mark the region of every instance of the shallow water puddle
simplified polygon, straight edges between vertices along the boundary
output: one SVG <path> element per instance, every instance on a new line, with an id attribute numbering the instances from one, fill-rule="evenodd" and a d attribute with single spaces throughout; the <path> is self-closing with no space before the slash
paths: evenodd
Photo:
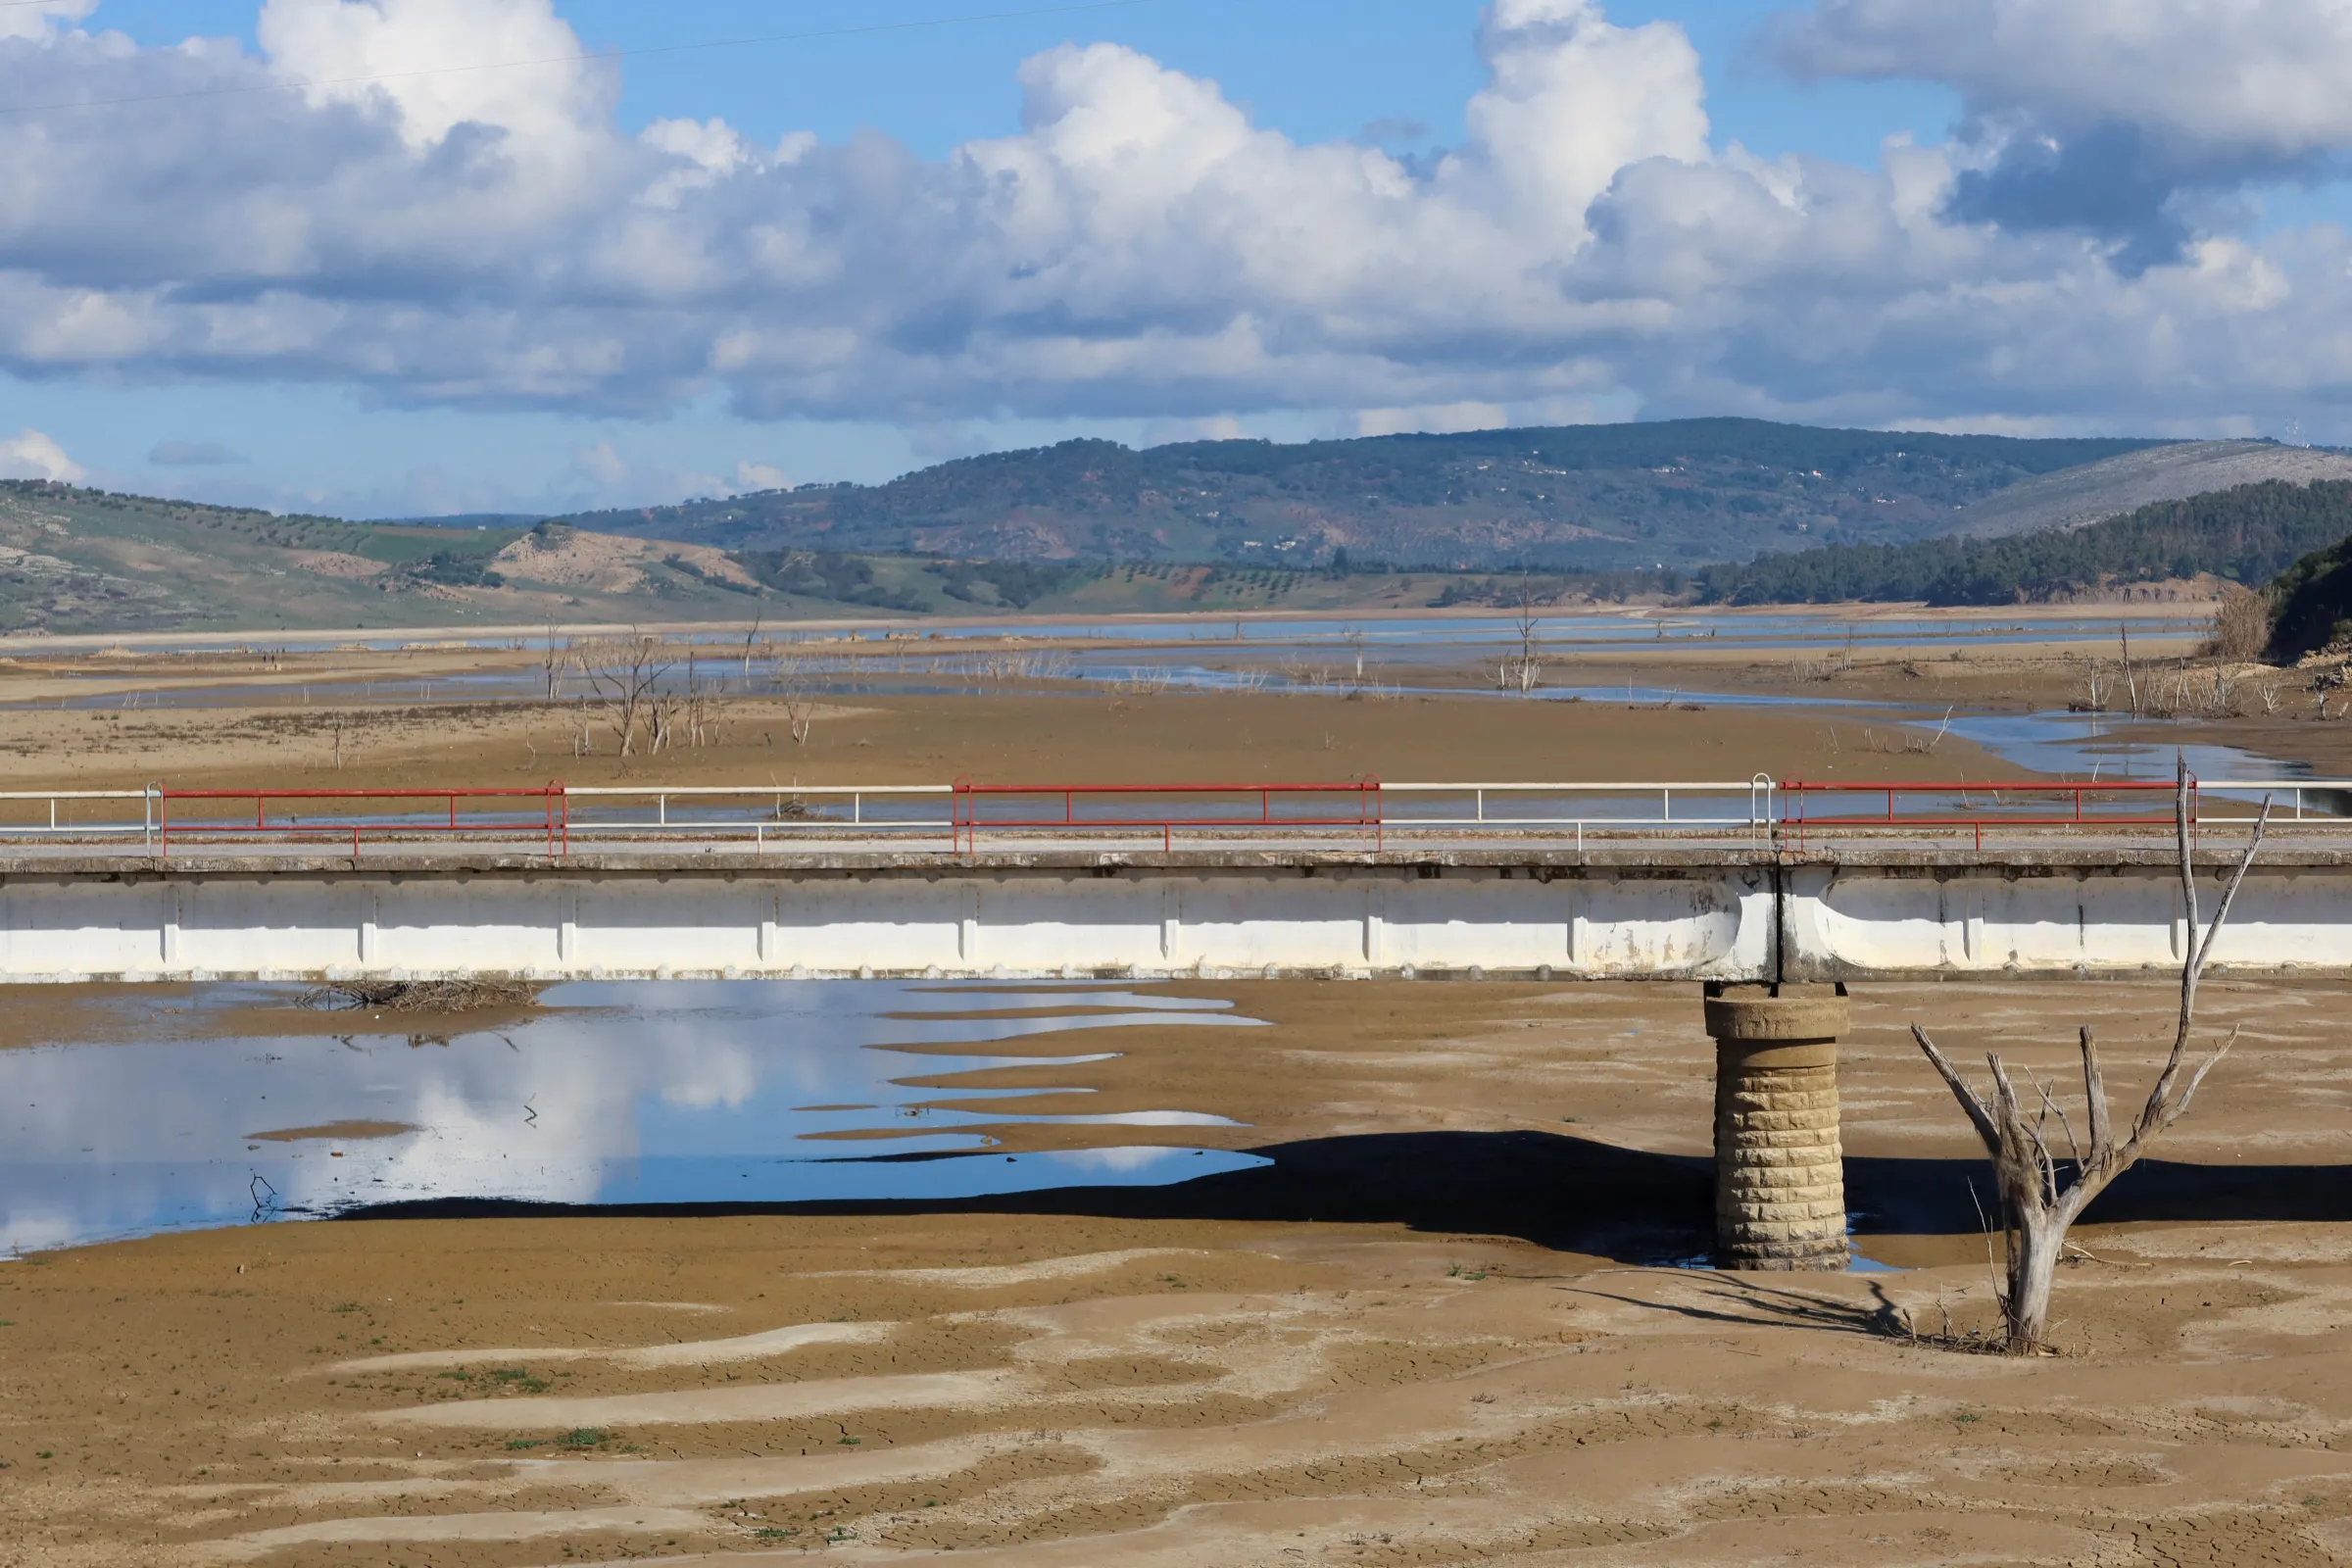
<path id="1" fill-rule="evenodd" d="M 1155 1145 L 996 1155 L 983 1125 L 1229 1126 L 1225 1118 L 1175 1108 L 1095 1115 L 1008 1115 L 993 1103 L 1042 1091 L 902 1085 L 997 1067 L 1074 1065 L 1106 1059 L 1105 1054 L 1014 1056 L 938 1049 L 1133 1024 L 1253 1027 L 1223 1002 L 1081 988 L 1004 992 L 889 982 L 641 982 L 552 987 L 539 1014 L 447 1035 L 412 1035 L 391 1015 L 317 1013 L 315 1031 L 206 1037 L 192 1022 L 244 1007 L 293 1007 L 295 988 L 217 985 L 187 996 L 96 998 L 73 1041 L 0 1053 L 0 1252 L 427 1200 L 495 1199 L 576 1204 L 650 1204 L 956 1198 L 1073 1185 L 1153 1185 L 1267 1163 L 1253 1155 Z"/>

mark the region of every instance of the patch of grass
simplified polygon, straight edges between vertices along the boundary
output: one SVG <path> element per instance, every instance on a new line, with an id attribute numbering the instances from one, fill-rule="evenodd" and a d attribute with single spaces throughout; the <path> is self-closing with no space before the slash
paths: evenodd
<path id="1" fill-rule="evenodd" d="M 442 1371 L 437 1376 L 442 1379 L 464 1382 L 470 1382 L 473 1374 L 461 1370 Z"/>
<path id="2" fill-rule="evenodd" d="M 531 1439 L 514 1439 L 507 1442 L 504 1446 L 509 1450 L 524 1450 L 536 1448 L 543 1446 L 545 1440 Z"/>
<path id="3" fill-rule="evenodd" d="M 1952 1418 L 1956 1423 L 1968 1424 L 1982 1421 L 1982 1416 L 1979 1412 L 1971 1411 L 1963 1411 L 1955 1414 Z"/>
<path id="4" fill-rule="evenodd" d="M 587 1448 L 599 1446 L 610 1441 L 610 1434 L 598 1429 L 581 1428 L 570 1431 L 560 1440 L 563 1446 L 573 1448 Z"/>
<path id="5" fill-rule="evenodd" d="M 858 1438 L 846 1436 L 837 1440 L 837 1446 L 859 1446 L 862 1440 Z"/>
<path id="6" fill-rule="evenodd" d="M 328 1310 L 335 1313 L 348 1313 L 360 1310 L 360 1304 L 356 1302 L 343 1302 L 331 1306 Z"/>
<path id="7" fill-rule="evenodd" d="M 787 1539 L 799 1532 L 793 1529 L 769 1526 L 760 1528 L 754 1532 L 755 1539 L 765 1541 L 779 1541 Z"/>
<path id="8" fill-rule="evenodd" d="M 498 1384 L 517 1387 L 529 1392 L 541 1392 L 551 1385 L 545 1380 L 537 1377 L 523 1369 L 502 1368 L 494 1371 L 490 1377 Z"/>
<path id="9" fill-rule="evenodd" d="M 41 1450 L 36 1455 L 37 1459 L 48 1460 L 54 1457 L 54 1450 Z"/>

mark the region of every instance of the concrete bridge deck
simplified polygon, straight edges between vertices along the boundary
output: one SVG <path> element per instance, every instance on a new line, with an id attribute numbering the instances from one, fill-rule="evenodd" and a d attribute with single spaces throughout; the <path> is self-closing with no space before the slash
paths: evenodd
<path id="1" fill-rule="evenodd" d="M 360 857 L 281 847 L 156 858 L 60 844 L 0 856 L 0 982 L 461 977 L 970 977 L 1329 975 L 1759 982 L 2045 974 L 2127 977 L 2174 968 L 2186 937 L 2171 847 L 2091 836 L 1989 847 L 1862 842 L 1795 849 L 1697 842 L 1404 841 L 1376 852 L 1323 846 L 1200 845 L 1169 851 L 1041 841 L 956 855 L 850 843 L 783 852 L 690 844 L 605 846 L 561 857 L 492 844 L 369 846 Z M 2352 836 L 2269 846 L 2217 951 L 2215 970 L 2352 975 Z M 2197 858 L 2210 875 L 2232 861 L 2230 841 L 2207 840 Z"/>
<path id="2" fill-rule="evenodd" d="M 1757 983 L 2009 974 L 2138 975 L 2177 965 L 2183 940 L 2170 784 L 1795 785 L 1763 779 L 1689 784 L 1233 785 L 744 789 L 134 792 L 46 799 L 0 820 L 0 981 L 518 977 L 1461 975 Z M 2352 819 L 2305 808 L 2333 785 L 2283 780 L 2295 792 L 2217 955 L 2216 969 L 2352 975 Z M 2198 861 L 2223 866 L 2243 842 L 2252 808 L 2219 794 L 2272 786 L 2207 783 L 2197 802 Z"/>

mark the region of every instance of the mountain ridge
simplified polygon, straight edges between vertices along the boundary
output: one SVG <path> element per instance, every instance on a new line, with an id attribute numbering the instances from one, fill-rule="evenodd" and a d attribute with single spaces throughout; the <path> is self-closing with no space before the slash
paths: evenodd
<path id="1" fill-rule="evenodd" d="M 2352 454 L 2258 440 L 2184 442 L 2150 448 L 2026 479 L 1959 513 L 1949 533 L 1952 537 L 1985 539 L 2062 529 L 2078 529 L 2153 505 L 2185 500 L 2275 479 L 2304 485 L 2316 480 L 2352 480 Z"/>
<path id="2" fill-rule="evenodd" d="M 956 460 L 880 484 L 812 486 L 654 508 L 574 514 L 562 520 L 583 528 L 743 550 L 808 550 L 1048 562 L 1173 562 L 1258 566 L 1327 562 L 1339 553 L 1428 568 L 1613 570 L 1690 566 L 1810 542 L 1905 542 L 1944 530 L 1954 513 L 2031 478 L 2168 444 L 2153 438 L 2032 438 L 1826 429 L 1738 417 L 1369 437 L 1290 444 L 1251 440 L 1181 443 L 1140 450 L 1098 439 Z"/>

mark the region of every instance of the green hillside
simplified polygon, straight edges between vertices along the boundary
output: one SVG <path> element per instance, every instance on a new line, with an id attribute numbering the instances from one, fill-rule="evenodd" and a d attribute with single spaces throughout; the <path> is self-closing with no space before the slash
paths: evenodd
<path id="1" fill-rule="evenodd" d="M 2271 583 L 2272 630 L 2267 657 L 2287 662 L 2352 638 L 2352 528 L 2345 529 L 2343 538 L 2299 560 Z"/>
<path id="2" fill-rule="evenodd" d="M 592 621 L 767 620 L 946 614 L 963 618 L 1033 612 L 1111 613 L 1416 607 L 1456 601 L 1466 581 L 1432 573 L 1347 573 L 1284 564 L 1219 566 L 1000 562 L 802 551 L 722 552 L 708 546 L 609 535 L 551 520 L 531 528 L 366 523 L 117 495 L 40 481 L 0 482 L 0 634 L 521 625 Z"/>
<path id="3" fill-rule="evenodd" d="M 506 531 L 364 524 L 323 516 L 288 515 L 139 498 L 36 481 L 0 482 L 0 630 L 138 630 L 220 623 L 292 625 L 383 623 L 387 602 L 422 600 L 437 589 L 481 581 L 488 558 L 517 535 Z"/>
<path id="4" fill-rule="evenodd" d="M 1895 546 L 1840 546 L 1706 568 L 1694 575 L 1700 602 L 1744 605 L 1855 601 L 1921 602 L 1940 606 L 1989 606 L 2060 599 L 2123 585 L 2211 574 L 2251 585 L 2264 583 L 2309 553 L 2352 535 L 2352 480 L 2319 480 L 2303 486 L 2275 480 L 2146 507 L 2085 527 L 1991 539 L 1936 539 Z"/>
<path id="5" fill-rule="evenodd" d="M 363 627 L 605 619 L 722 617 L 793 609 L 791 599 L 769 594 L 717 552 L 552 530 L 540 535 L 510 527 L 368 523 L 120 495 L 40 481 L 0 482 L 0 633 Z"/>
<path id="6" fill-rule="evenodd" d="M 960 460 L 875 486 L 816 486 L 567 519 L 585 528 L 758 551 L 791 550 L 1040 562 L 1181 562 L 1287 568 L 1321 564 L 1343 549 L 1355 559 L 1440 568 L 1641 569 L 1733 560 L 1814 542 L 1903 542 L 1943 532 L 1959 510 L 2026 479 L 2161 444 L 2142 440 L 2047 440 L 1818 429 L 1743 419 L 1699 419 L 1278 444 L 1262 441 L 1191 442 L 1138 451 L 1101 439 Z"/>
<path id="7" fill-rule="evenodd" d="M 1689 592 L 1688 560 L 1744 561 L 1777 540 L 1847 542 L 1699 572 L 1696 593 L 1712 603 L 1878 597 L 1986 604 L 2206 568 L 2255 581 L 2343 533 L 2344 483 L 2243 486 L 2225 517 L 2207 517 L 2208 497 L 2071 533 L 1965 543 L 1930 539 L 1977 497 L 2050 475 L 2116 471 L 2152 443 L 1930 436 L 1812 429 L 1743 420 L 1690 421 L 1309 443 L 1212 442 L 1136 452 L 1101 441 L 961 461 L 874 487 L 822 487 L 568 519 L 469 518 L 470 526 L 354 521 L 119 495 L 39 481 L 0 482 L 0 633 L 346 627 L 815 617 L 1380 610 Z"/>

